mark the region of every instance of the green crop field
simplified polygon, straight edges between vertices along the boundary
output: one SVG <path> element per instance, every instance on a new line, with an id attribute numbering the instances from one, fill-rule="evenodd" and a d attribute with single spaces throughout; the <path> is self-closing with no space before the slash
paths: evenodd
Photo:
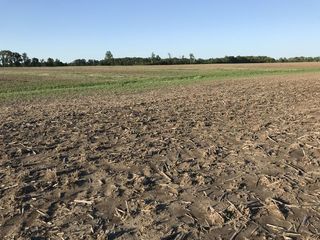
<path id="1" fill-rule="evenodd" d="M 320 72 L 320 67 L 313 65 L 306 65 L 296 64 L 283 65 L 279 64 L 245 65 L 213 65 L 191 66 L 147 66 L 125 67 L 72 67 L 50 68 L 4 68 L 0 69 L 0 99 L 12 99 L 56 95 L 60 96 L 77 93 L 85 94 L 94 92 L 110 92 L 139 91 L 177 85 L 181 85 L 228 79 L 235 79 L 255 77 L 259 76 L 284 75 L 313 72 Z"/>

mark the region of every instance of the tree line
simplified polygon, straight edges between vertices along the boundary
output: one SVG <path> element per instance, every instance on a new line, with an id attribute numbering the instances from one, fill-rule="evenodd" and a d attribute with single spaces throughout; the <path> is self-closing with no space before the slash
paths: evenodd
<path id="1" fill-rule="evenodd" d="M 67 64 L 62 62 L 58 59 L 48 58 L 47 60 L 35 58 L 29 58 L 26 52 L 21 54 L 16 52 L 14 52 L 7 50 L 3 50 L 1 51 L 0 52 L 0 66 L 5 67 L 35 67 L 46 66 L 50 67 L 57 66 L 66 66 Z"/>
<path id="2" fill-rule="evenodd" d="M 38 67 L 77 66 L 102 66 L 109 65 L 107 66 L 148 65 L 165 65 L 188 64 L 217 64 L 240 63 L 262 63 L 285 62 L 320 62 L 320 57 L 305 57 L 283 58 L 277 59 L 265 56 L 226 56 L 222 58 L 207 58 L 209 59 L 196 58 L 191 52 L 187 57 L 183 56 L 179 57 L 172 57 L 170 52 L 166 58 L 162 58 L 154 53 L 152 53 L 150 57 L 132 57 L 114 58 L 110 50 L 106 52 L 104 59 L 100 60 L 92 59 L 87 60 L 85 59 L 77 59 L 66 64 L 58 59 L 49 58 L 45 60 L 36 58 L 29 58 L 27 53 L 19 53 L 7 50 L 2 50 L 0 53 L 0 67 Z"/>

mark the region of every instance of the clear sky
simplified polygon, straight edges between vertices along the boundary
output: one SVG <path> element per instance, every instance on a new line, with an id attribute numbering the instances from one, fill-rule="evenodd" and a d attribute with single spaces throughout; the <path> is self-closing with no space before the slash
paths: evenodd
<path id="1" fill-rule="evenodd" d="M 5 49 L 21 52 L 27 52 L 30 57 L 46 58 L 51 57 L 69 61 L 79 58 L 88 58 L 103 59 L 106 50 L 111 50 L 115 57 L 132 56 L 150 56 L 154 52 L 162 57 L 167 57 L 169 52 L 173 56 L 187 55 L 192 52 L 197 58 L 222 57 L 226 55 L 266 55 L 274 57 L 309 56 L 320 56 L 320 0 L 164 0 L 0 0 L 1 17 L 0 24 L 0 49 Z"/>

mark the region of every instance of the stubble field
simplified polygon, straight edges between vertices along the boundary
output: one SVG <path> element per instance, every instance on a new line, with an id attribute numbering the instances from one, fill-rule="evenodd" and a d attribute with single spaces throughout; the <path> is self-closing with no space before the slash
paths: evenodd
<path id="1" fill-rule="evenodd" d="M 0 239 L 162 239 L 166 240 L 205 239 L 320 239 L 320 63 L 300 64 L 208 65 L 129 67 L 21 68 L 0 68 Z"/>

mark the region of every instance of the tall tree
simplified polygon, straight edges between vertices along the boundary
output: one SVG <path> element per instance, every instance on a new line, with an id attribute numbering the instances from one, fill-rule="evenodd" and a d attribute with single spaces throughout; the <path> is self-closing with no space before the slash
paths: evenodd
<path id="1" fill-rule="evenodd" d="M 107 51 L 105 55 L 105 60 L 112 60 L 113 58 L 113 53 L 112 55 L 111 51 Z"/>
<path id="2" fill-rule="evenodd" d="M 155 63 L 156 55 L 153 51 L 151 54 L 151 64 L 154 64 Z"/>
<path id="3" fill-rule="evenodd" d="M 191 64 L 195 62 L 195 57 L 193 53 L 191 53 L 189 54 L 190 64 Z"/>
<path id="4" fill-rule="evenodd" d="M 23 66 L 29 66 L 31 62 L 31 61 L 27 55 L 27 53 L 24 53 L 20 56 L 22 56 L 22 62 Z"/>
<path id="5" fill-rule="evenodd" d="M 1 51 L 0 52 L 0 65 L 4 67 L 11 66 L 13 62 L 12 60 L 13 54 L 14 53 L 8 50 L 3 50 Z"/>
<path id="6" fill-rule="evenodd" d="M 104 60 L 106 61 L 104 61 L 106 65 L 113 65 L 114 64 L 113 57 L 113 53 L 112 55 L 111 51 L 107 51 L 105 55 L 105 59 Z"/>
<path id="7" fill-rule="evenodd" d="M 21 54 L 20 54 L 16 52 L 15 51 L 12 55 L 12 59 L 13 65 L 17 67 L 20 66 L 21 66 L 22 60 L 22 58 Z"/>
<path id="8" fill-rule="evenodd" d="M 37 67 L 41 65 L 39 59 L 37 58 L 32 58 L 31 61 L 30 65 L 34 67 Z"/>
<path id="9" fill-rule="evenodd" d="M 50 67 L 54 66 L 54 59 L 52 58 L 48 58 L 45 64 L 45 65 Z"/>

